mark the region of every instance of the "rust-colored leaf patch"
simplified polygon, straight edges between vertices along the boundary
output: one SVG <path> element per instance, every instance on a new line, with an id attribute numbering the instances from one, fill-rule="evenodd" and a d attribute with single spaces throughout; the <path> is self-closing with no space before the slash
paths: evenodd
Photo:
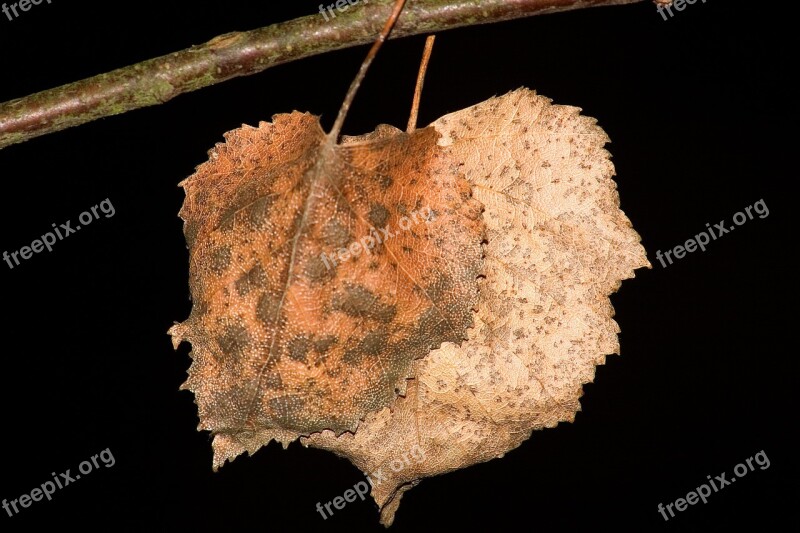
<path id="1" fill-rule="evenodd" d="M 202 428 L 231 448 L 265 430 L 308 434 L 326 429 L 339 433 L 354 429 L 367 413 L 379 410 L 404 393 L 413 362 L 447 341 L 460 344 L 472 322 L 478 296 L 477 277 L 482 274 L 483 209 L 457 166 L 437 143 L 440 134 L 430 127 L 407 134 L 385 126 L 356 143 L 340 145 L 323 132 L 316 117 L 298 112 L 274 116 L 272 122 L 230 131 L 193 175 L 182 183 L 187 197 L 180 213 L 190 253 L 190 286 L 194 306 L 188 319 L 170 329 L 175 346 L 185 339 L 192 343 L 192 362 L 184 388 L 194 391 Z"/>

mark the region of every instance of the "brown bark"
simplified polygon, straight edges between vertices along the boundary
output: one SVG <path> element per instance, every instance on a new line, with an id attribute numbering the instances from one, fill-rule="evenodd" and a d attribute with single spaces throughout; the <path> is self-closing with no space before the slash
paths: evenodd
<path id="1" fill-rule="evenodd" d="M 372 42 L 391 12 L 393 0 L 374 0 L 358 5 L 328 21 L 319 13 L 255 30 L 221 35 L 204 44 L 0 104 L 0 148 L 109 116 L 165 102 L 179 95 L 237 77 L 257 73 L 273 66 L 318 54 Z M 435 32 L 453 28 L 589 7 L 631 4 L 642 0 L 417 0 L 408 4 L 393 31 L 392 38 Z"/>

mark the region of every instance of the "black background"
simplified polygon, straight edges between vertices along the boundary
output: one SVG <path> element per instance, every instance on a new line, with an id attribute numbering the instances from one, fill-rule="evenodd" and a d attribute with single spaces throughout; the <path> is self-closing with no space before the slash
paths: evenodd
<path id="1" fill-rule="evenodd" d="M 424 481 L 404 497 L 392 531 L 473 530 L 577 531 L 592 528 L 639 531 L 718 531 L 749 525 L 760 531 L 797 531 L 798 471 L 796 425 L 797 348 L 794 342 L 795 245 L 794 206 L 796 102 L 793 15 L 778 3 L 712 0 L 692 5 L 665 22 L 650 4 L 579 11 L 444 32 L 438 37 L 423 94 L 420 124 L 524 85 L 561 103 L 579 106 L 609 133 L 622 207 L 641 236 L 654 269 L 638 271 L 612 299 L 621 331 L 622 356 L 610 357 L 584 395 L 575 423 L 540 432 L 502 459 Z M 1 531 L 70 526 L 91 531 L 382 530 L 374 503 L 356 501 L 323 522 L 314 504 L 331 500 L 363 478 L 355 466 L 324 451 L 273 444 L 212 474 L 210 435 L 196 432 L 197 414 L 191 393 L 178 391 L 189 363 L 187 343 L 174 353 L 166 330 L 189 315 L 188 258 L 178 213 L 184 196 L 176 183 L 188 176 L 225 131 L 297 109 L 319 114 L 328 129 L 366 46 L 295 62 L 176 98 L 168 103 L 93 123 L 0 150 L 0 250 L 14 251 L 108 197 L 116 211 L 12 270 L 0 262 L 3 356 L 0 374 L 0 497 L 11 500 L 109 447 L 117 464 L 96 471 L 11 518 L 0 509 Z M 98 2 L 56 0 L 36 6 L 15 21 L 0 18 L 0 102 L 198 44 L 225 32 L 251 29 L 317 12 L 318 2 Z M 388 42 L 369 73 L 345 126 L 345 133 L 361 134 L 381 123 L 405 126 L 424 36 Z M 665 523 L 656 506 L 678 498 L 763 449 L 771 463 Z M 664 269 L 654 256 L 763 198 L 770 216 L 756 219 Z"/>

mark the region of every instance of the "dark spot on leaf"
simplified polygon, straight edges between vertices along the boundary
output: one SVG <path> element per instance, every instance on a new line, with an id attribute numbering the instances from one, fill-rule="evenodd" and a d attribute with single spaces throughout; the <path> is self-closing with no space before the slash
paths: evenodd
<path id="1" fill-rule="evenodd" d="M 311 280 L 317 282 L 332 278 L 335 272 L 333 262 L 331 258 L 327 258 L 324 260 L 319 256 L 315 256 L 308 260 L 305 267 L 305 273 Z"/>
<path id="2" fill-rule="evenodd" d="M 184 226 L 184 234 L 187 242 L 187 246 L 190 250 L 194 245 L 197 234 L 199 230 L 199 224 L 192 222 L 186 222 Z"/>
<path id="3" fill-rule="evenodd" d="M 229 246 L 225 245 L 221 245 L 214 249 L 211 254 L 210 263 L 210 267 L 214 273 L 220 275 L 227 269 L 230 264 L 231 258 L 231 250 Z"/>
<path id="4" fill-rule="evenodd" d="M 249 207 L 248 212 L 248 219 L 251 225 L 256 228 L 259 229 L 265 226 L 267 222 L 269 213 L 269 208 L 273 202 L 272 197 L 265 196 L 255 200 Z"/>
<path id="5" fill-rule="evenodd" d="M 385 348 L 388 337 L 388 331 L 383 327 L 369 333 L 360 341 L 356 347 L 346 350 L 342 360 L 348 364 L 354 366 L 360 364 L 365 356 L 371 356 L 379 354 Z"/>
<path id="6" fill-rule="evenodd" d="M 239 277 L 235 283 L 236 292 L 241 296 L 245 296 L 252 290 L 266 285 L 267 281 L 266 273 L 260 265 L 256 265 L 248 272 Z"/>
<path id="7" fill-rule="evenodd" d="M 360 285 L 349 285 L 345 287 L 344 293 L 336 293 L 333 298 L 332 304 L 334 309 L 341 311 L 352 317 L 363 318 L 369 318 L 377 320 L 381 322 L 389 322 L 393 320 L 397 312 L 396 306 L 381 302 L 379 298 L 368 289 Z"/>
<path id="8" fill-rule="evenodd" d="M 314 348 L 318 353 L 323 354 L 326 352 L 334 345 L 338 342 L 338 337 L 331 335 L 326 335 L 314 341 Z"/>
<path id="9" fill-rule="evenodd" d="M 289 344 L 288 355 L 293 360 L 307 364 L 307 354 L 310 349 L 312 344 L 308 337 L 303 335 L 293 339 Z"/>
<path id="10" fill-rule="evenodd" d="M 279 318 L 278 313 L 279 312 L 280 300 L 275 296 L 268 292 L 266 292 L 260 296 L 256 306 L 256 317 L 265 327 L 269 328 L 277 324 Z"/>
<path id="11" fill-rule="evenodd" d="M 447 320 L 436 307 L 431 307 L 424 312 L 419 321 L 418 335 L 424 339 L 429 339 L 433 338 L 447 340 L 445 341 L 459 342 L 461 338 L 456 338 Z"/>
<path id="12" fill-rule="evenodd" d="M 240 324 L 229 324 L 224 327 L 222 335 L 217 338 L 217 342 L 224 355 L 231 354 L 239 357 L 243 357 L 245 352 L 249 346 L 250 342 L 250 336 L 245 327 Z"/>
<path id="13" fill-rule="evenodd" d="M 286 395 L 273 398 L 268 401 L 270 410 L 275 414 L 278 421 L 286 427 L 290 429 L 297 426 L 299 416 L 305 405 L 305 401 L 301 396 L 293 394 Z"/>
<path id="14" fill-rule="evenodd" d="M 221 214 L 219 222 L 219 229 L 224 232 L 230 232 L 234 227 L 234 223 L 235 215 L 238 210 L 238 206 L 230 206 Z"/>
<path id="15" fill-rule="evenodd" d="M 393 179 L 391 176 L 382 174 L 377 175 L 377 179 L 382 190 L 388 189 L 393 183 Z"/>
<path id="16" fill-rule="evenodd" d="M 384 205 L 380 204 L 373 204 L 373 205 L 368 215 L 368 218 L 372 224 L 376 227 L 381 228 L 385 227 L 389 217 L 389 212 Z"/>

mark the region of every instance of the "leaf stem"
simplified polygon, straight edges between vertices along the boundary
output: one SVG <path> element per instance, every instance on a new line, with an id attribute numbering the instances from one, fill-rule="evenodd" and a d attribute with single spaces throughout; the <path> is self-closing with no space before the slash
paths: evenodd
<path id="1" fill-rule="evenodd" d="M 435 35 L 431 35 L 427 37 L 419 70 L 414 93 L 411 110 L 407 126 L 406 133 L 412 133 L 415 131 L 418 117 L 418 113 L 425 76 L 435 40 Z"/>
<path id="2" fill-rule="evenodd" d="M 407 0 L 395 0 L 394 6 L 392 12 L 381 31 L 361 65 L 357 74 L 350 86 L 329 135 L 330 142 L 337 143 L 344 121 L 356 94 L 370 66 L 382 45 L 388 37 L 396 23 Z"/>

